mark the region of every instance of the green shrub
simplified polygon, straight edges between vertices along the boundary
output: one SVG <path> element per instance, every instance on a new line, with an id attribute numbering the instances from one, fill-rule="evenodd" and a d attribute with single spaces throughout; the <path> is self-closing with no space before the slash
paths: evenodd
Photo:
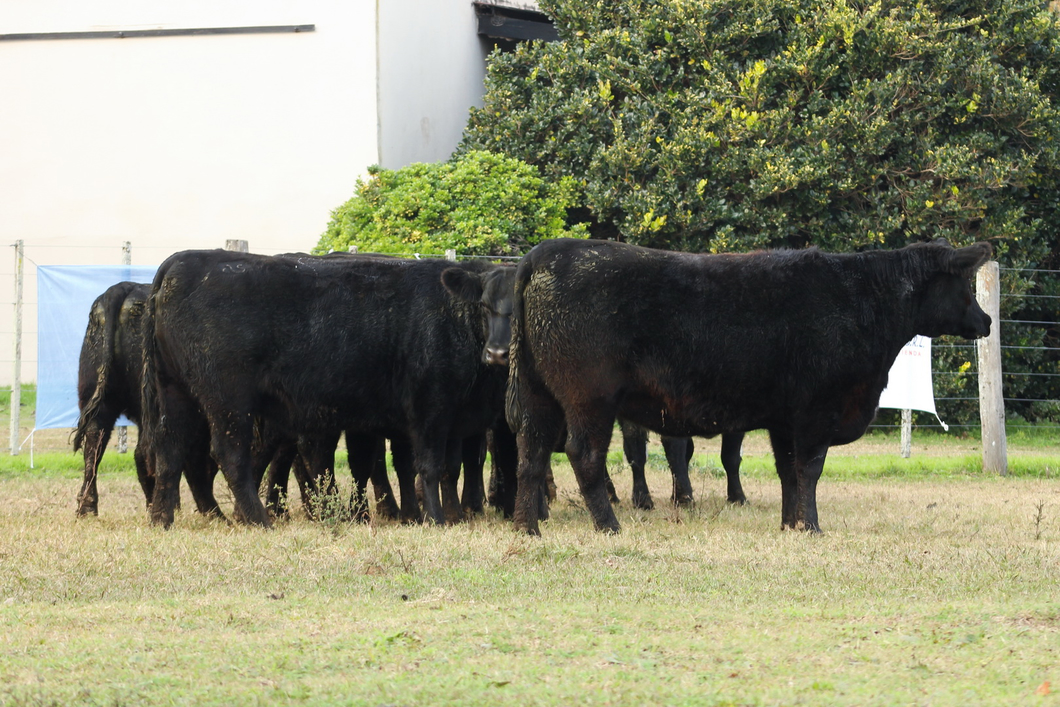
<path id="1" fill-rule="evenodd" d="M 517 159 L 484 151 L 470 151 L 443 163 L 417 163 L 395 170 L 370 167 L 368 180 L 359 180 L 353 197 L 336 209 L 314 252 L 345 251 L 353 244 L 361 251 L 395 254 L 440 253 L 453 248 L 463 255 L 518 255 L 544 238 L 585 234 L 585 227 L 566 228 L 566 209 L 576 193 L 570 177 L 548 184 L 533 167 Z"/>
<path id="2" fill-rule="evenodd" d="M 1060 268 L 1060 27 L 1045 3 L 1022 0 L 886 0 L 853 4 L 842 0 L 541 0 L 541 7 L 555 19 L 561 42 L 521 44 L 514 53 L 491 55 L 484 105 L 473 110 L 462 148 L 500 151 L 537 166 L 549 181 L 572 176 L 580 190 L 579 204 L 592 215 L 593 233 L 659 248 L 719 252 L 816 245 L 830 252 L 900 247 L 914 241 L 945 237 L 956 245 L 990 239 L 1004 271 L 1003 318 L 1056 321 L 1057 275 L 1023 270 Z M 1059 372 L 1057 352 L 1025 348 L 1030 363 L 1006 362 L 1006 371 L 1023 366 L 1033 375 L 1006 377 L 1006 395 L 1015 398 L 1057 398 L 1060 379 L 1040 375 Z M 1004 332 L 1006 346 L 1060 346 L 1060 326 Z M 956 372 L 972 353 L 940 349 L 940 365 Z M 975 382 L 951 375 L 955 385 L 939 389 L 939 397 L 963 397 Z M 1056 405 L 1019 403 L 1029 420 L 1056 414 Z M 969 403 L 940 404 L 944 419 L 966 418 Z"/>

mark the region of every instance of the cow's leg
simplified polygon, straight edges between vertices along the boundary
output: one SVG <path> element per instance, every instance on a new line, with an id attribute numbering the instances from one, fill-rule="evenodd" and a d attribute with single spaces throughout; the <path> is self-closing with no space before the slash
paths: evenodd
<path id="1" fill-rule="evenodd" d="M 612 478 L 611 477 L 608 471 L 605 470 L 605 475 L 604 484 L 608 495 L 609 501 L 613 504 L 619 504 L 620 500 Z"/>
<path id="2" fill-rule="evenodd" d="M 84 461 L 83 484 L 77 498 L 77 516 L 98 515 L 98 496 L 97 481 L 99 465 L 118 415 L 117 411 L 112 411 L 101 405 L 100 411 L 86 426 L 82 442 L 82 448 Z"/>
<path id="3" fill-rule="evenodd" d="M 774 452 L 778 474 L 782 484 L 782 527 L 790 529 L 802 529 L 820 532 L 816 504 L 816 486 L 823 469 L 828 445 L 821 443 L 802 445 L 795 445 L 788 434 L 770 429 L 770 437 Z"/>
<path id="4" fill-rule="evenodd" d="M 210 517 L 225 518 L 213 493 L 214 482 L 218 469 L 217 463 L 211 455 L 210 434 L 207 422 L 196 413 L 194 422 L 189 421 L 179 442 L 183 448 L 183 473 L 199 513 Z M 153 460 L 156 468 L 153 483 L 154 487 L 158 485 L 157 460 Z M 179 494 L 176 507 L 180 507 Z"/>
<path id="5" fill-rule="evenodd" d="M 371 478 L 375 499 L 375 515 L 380 518 L 393 520 L 399 518 L 400 510 L 395 498 L 394 492 L 389 479 L 386 462 L 386 441 L 384 437 L 378 437 L 376 445 L 376 455 Z"/>
<path id="6" fill-rule="evenodd" d="M 556 489 L 550 455 L 549 462 L 546 469 L 544 482 L 538 492 L 539 504 L 539 520 L 547 520 L 550 516 L 550 503 L 555 500 L 556 494 Z"/>
<path id="7" fill-rule="evenodd" d="M 288 488 L 291 471 L 297 452 L 297 443 L 291 439 L 286 439 L 278 444 L 270 462 L 263 482 L 266 502 L 266 508 L 279 517 L 288 517 L 290 505 Z"/>
<path id="8" fill-rule="evenodd" d="M 218 471 L 218 466 L 208 452 L 208 448 L 204 446 L 199 454 L 195 456 L 190 466 L 185 473 L 185 478 L 191 491 L 198 512 L 203 515 L 223 519 L 225 516 L 221 510 L 213 491 L 215 479 Z"/>
<path id="9" fill-rule="evenodd" d="M 563 410 L 548 393 L 535 393 L 529 384 L 518 384 L 521 388 L 519 396 L 520 410 L 519 428 L 517 433 L 518 465 L 515 504 L 513 518 L 515 529 L 531 535 L 540 535 L 539 522 L 541 507 L 540 496 L 545 493 L 546 475 L 550 468 L 551 454 L 563 429 L 564 419 Z"/>
<path id="10" fill-rule="evenodd" d="M 662 437 L 662 444 L 671 472 L 673 488 L 671 498 L 671 502 L 677 505 L 692 505 L 694 501 L 693 492 L 688 472 L 689 465 L 694 449 L 693 439 L 689 437 Z"/>
<path id="11" fill-rule="evenodd" d="M 301 435 L 298 439 L 298 453 L 294 468 L 296 476 L 301 472 L 305 481 L 302 491 L 304 505 L 310 518 L 319 519 L 325 514 L 338 512 L 342 505 L 338 498 L 338 489 L 335 477 L 335 451 L 341 432 L 337 431 L 323 431 L 310 435 Z M 305 468 L 300 472 L 296 463 L 300 458 Z"/>
<path id="12" fill-rule="evenodd" d="M 461 508 L 466 515 L 482 514 L 484 510 L 484 497 L 483 470 L 486 453 L 486 435 L 482 433 L 465 438 L 462 443 L 462 459 L 464 482 L 461 498 Z"/>
<path id="13" fill-rule="evenodd" d="M 517 485 L 517 477 L 519 458 L 516 437 L 503 419 L 497 422 L 488 434 L 488 440 L 491 459 L 491 469 L 489 505 L 500 510 L 505 518 L 510 518 L 514 515 Z"/>
<path id="14" fill-rule="evenodd" d="M 280 435 L 272 434 L 266 423 L 260 420 L 255 425 L 254 437 L 251 447 L 251 454 L 256 485 L 259 490 L 271 462 L 282 442 Z"/>
<path id="15" fill-rule="evenodd" d="M 818 481 L 822 473 L 828 448 L 826 444 L 805 445 L 797 445 L 795 457 L 796 461 L 797 492 L 795 504 L 795 521 L 793 527 L 800 530 L 806 530 L 817 533 L 821 532 L 818 517 L 816 501 L 816 489 Z"/>
<path id="16" fill-rule="evenodd" d="M 205 422 L 195 403 L 175 386 L 162 384 L 158 392 L 159 398 L 160 420 L 149 429 L 141 429 L 141 442 L 146 444 L 145 452 L 153 463 L 155 481 L 149 513 L 152 524 L 169 528 L 172 524 L 180 496 L 179 485 L 182 473 L 197 462 L 197 456 L 201 446 L 199 436 L 204 427 Z"/>
<path id="17" fill-rule="evenodd" d="M 441 496 L 442 510 L 447 524 L 454 524 L 460 522 L 464 517 L 459 498 L 458 485 L 463 454 L 463 439 L 453 437 L 447 441 L 443 472 L 439 482 Z"/>
<path id="18" fill-rule="evenodd" d="M 796 465 L 795 447 L 789 432 L 770 429 L 770 439 L 775 459 L 776 470 L 781 483 L 782 499 L 782 528 L 794 529 L 796 525 L 796 510 L 798 495 L 798 483 Z"/>
<path id="19" fill-rule="evenodd" d="M 416 491 L 416 477 L 411 444 L 407 438 L 392 438 L 391 443 L 391 449 L 393 464 L 398 480 L 400 492 L 400 516 L 403 523 L 408 524 L 414 524 L 422 521 L 422 514 Z"/>
<path id="20" fill-rule="evenodd" d="M 349 505 L 351 517 L 357 521 L 366 522 L 370 519 L 367 495 L 367 485 L 375 471 L 379 439 L 373 435 L 352 434 L 347 430 L 346 437 L 349 464 L 354 484 Z"/>
<path id="21" fill-rule="evenodd" d="M 506 480 L 502 475 L 498 466 L 496 443 L 494 439 L 494 430 L 491 429 L 487 434 L 487 448 L 491 463 L 490 475 L 486 490 L 486 503 L 491 507 L 502 511 L 505 518 L 510 517 L 510 513 L 505 509 L 505 495 L 509 490 L 506 485 Z M 511 488 L 512 506 L 514 506 L 514 483 Z"/>
<path id="22" fill-rule="evenodd" d="M 309 518 L 313 518 L 314 499 L 318 499 L 321 493 L 327 493 L 334 497 L 338 494 L 334 479 L 326 480 L 325 487 L 322 491 L 320 486 L 321 480 L 314 478 L 304 458 L 301 453 L 296 452 L 290 468 L 291 472 L 294 476 L 299 489 L 299 494 L 304 511 Z"/>
<path id="23" fill-rule="evenodd" d="M 556 500 L 558 491 L 555 481 L 550 456 L 550 463 L 546 470 L 545 481 L 545 487 L 543 491 L 544 504 L 545 502 L 547 511 L 547 505 Z M 614 489 L 612 484 L 609 490 L 610 497 L 615 497 Z M 543 518 L 548 516 L 546 514 Z"/>
<path id="24" fill-rule="evenodd" d="M 628 421 L 620 421 L 623 440 L 623 447 L 626 458 L 631 468 L 633 485 L 632 502 L 634 507 L 645 510 L 653 510 L 654 504 L 646 480 L 645 471 L 647 455 L 648 432 L 644 427 Z M 613 486 L 609 490 L 610 494 L 614 495 Z"/>
<path id="25" fill-rule="evenodd" d="M 440 525 L 444 524 L 446 520 L 439 494 L 443 474 L 445 473 L 448 435 L 442 432 L 440 423 L 414 425 L 413 435 L 411 439 L 415 469 L 422 482 L 423 492 L 424 520 Z M 459 448 L 459 440 L 456 440 L 457 451 Z"/>
<path id="26" fill-rule="evenodd" d="M 267 527 L 271 526 L 271 521 L 266 510 L 259 497 L 252 450 L 253 433 L 253 422 L 248 414 L 239 415 L 226 413 L 221 421 L 215 416 L 211 418 L 211 445 L 216 459 L 232 493 L 234 501 L 234 517 L 239 522 Z M 249 406 L 236 405 L 235 409 L 249 409 Z"/>
<path id="27" fill-rule="evenodd" d="M 147 507 L 149 510 L 154 491 L 155 480 L 154 475 L 153 462 L 149 460 L 145 445 L 138 443 L 133 454 L 138 480 L 144 493 Z"/>
<path id="28" fill-rule="evenodd" d="M 726 473 L 727 481 L 727 499 L 729 503 L 743 505 L 747 503 L 740 479 L 740 466 L 742 459 L 741 453 L 744 433 L 731 433 L 722 435 L 721 454 L 721 461 Z"/>
<path id="29" fill-rule="evenodd" d="M 422 476 L 417 473 L 414 473 L 414 488 L 417 505 L 421 510 L 420 522 L 426 519 L 425 512 L 425 497 L 424 484 Z"/>
<path id="30" fill-rule="evenodd" d="M 567 411 L 568 437 L 566 449 L 577 479 L 584 500 L 597 530 L 616 533 L 621 529 L 614 512 L 606 488 L 606 474 L 607 452 L 611 439 L 615 418 L 612 410 L 598 410 L 601 405 Z"/>
<path id="31" fill-rule="evenodd" d="M 184 462 L 184 457 L 178 440 L 170 441 L 171 435 L 160 435 L 154 444 L 156 465 L 155 484 L 151 503 L 149 507 L 149 513 L 152 524 L 168 528 L 173 524 L 175 510 L 179 501 L 179 483 Z"/>

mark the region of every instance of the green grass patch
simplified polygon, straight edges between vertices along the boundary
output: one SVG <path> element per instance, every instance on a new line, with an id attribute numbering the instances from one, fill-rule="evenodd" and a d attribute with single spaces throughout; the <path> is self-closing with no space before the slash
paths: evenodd
<path id="1" fill-rule="evenodd" d="M 567 463 L 555 466 L 560 495 L 539 539 L 517 535 L 495 514 L 451 528 L 309 522 L 299 515 L 267 532 L 204 519 L 184 508 L 169 532 L 149 526 L 133 471 L 109 469 L 100 478 L 101 516 L 74 519 L 77 474 L 22 473 L 0 477 L 0 702 L 5 705 L 335 705 L 731 705 L 1054 704 L 1055 694 L 1038 695 L 1046 681 L 1059 684 L 1060 481 L 1055 478 L 965 476 L 864 478 L 828 473 L 819 488 L 823 535 L 780 531 L 779 486 L 770 467 L 753 468 L 744 481 L 751 505 L 735 508 L 724 502 L 724 481 L 711 472 L 695 475 L 696 507 L 676 510 L 663 503 L 669 491 L 669 472 L 650 464 L 647 477 L 658 506 L 650 513 L 631 508 L 629 471 L 614 468 L 623 533 L 610 537 L 593 532 Z"/>

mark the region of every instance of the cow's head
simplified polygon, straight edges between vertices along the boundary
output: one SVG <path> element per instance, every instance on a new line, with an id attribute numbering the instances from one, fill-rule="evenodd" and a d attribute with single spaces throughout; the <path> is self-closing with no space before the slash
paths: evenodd
<path id="1" fill-rule="evenodd" d="M 967 247 L 955 249 L 944 243 L 936 241 L 923 247 L 939 249 L 937 263 L 918 299 L 917 333 L 924 336 L 955 335 L 970 339 L 988 336 L 992 319 L 980 308 L 972 289 L 972 278 L 981 265 L 991 257 L 992 249 L 988 242 L 980 242 Z"/>
<path id="2" fill-rule="evenodd" d="M 488 364 L 508 366 L 511 332 L 510 318 L 513 310 L 515 267 L 499 266 L 491 270 L 483 272 L 475 272 L 456 267 L 446 269 L 442 272 L 441 279 L 444 286 L 453 296 L 463 301 L 480 304 L 487 319 L 487 333 L 483 359 Z"/>

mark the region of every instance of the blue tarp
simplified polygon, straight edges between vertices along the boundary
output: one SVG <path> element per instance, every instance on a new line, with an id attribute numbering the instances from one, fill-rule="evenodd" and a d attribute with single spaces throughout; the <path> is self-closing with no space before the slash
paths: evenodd
<path id="1" fill-rule="evenodd" d="M 38 368 L 36 429 L 76 427 L 78 416 L 77 393 L 78 361 L 92 302 L 109 287 L 123 281 L 151 283 L 157 268 L 153 266 L 41 266 L 37 268 L 38 291 Z M 118 424 L 131 424 L 123 417 Z"/>

